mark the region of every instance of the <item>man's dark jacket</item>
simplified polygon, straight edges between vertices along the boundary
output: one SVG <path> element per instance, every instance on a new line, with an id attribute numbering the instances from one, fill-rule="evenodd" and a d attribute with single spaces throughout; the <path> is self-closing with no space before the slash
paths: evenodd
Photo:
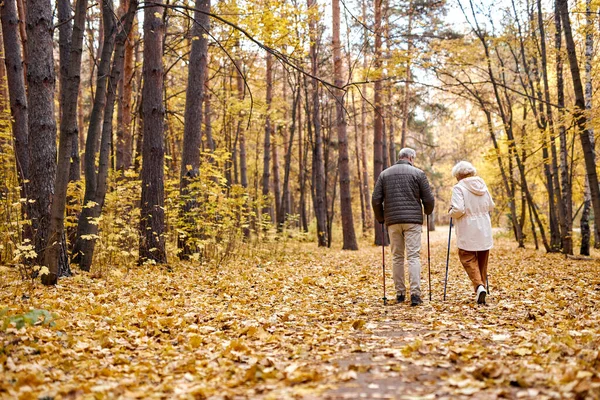
<path id="1" fill-rule="evenodd" d="M 377 222 L 384 223 L 388 226 L 402 223 L 423 224 L 423 205 L 425 214 L 430 215 L 434 208 L 434 197 L 425 174 L 422 170 L 416 168 L 407 160 L 399 160 L 396 164 L 386 169 L 380 174 L 375 186 L 372 197 L 372 205 Z"/>

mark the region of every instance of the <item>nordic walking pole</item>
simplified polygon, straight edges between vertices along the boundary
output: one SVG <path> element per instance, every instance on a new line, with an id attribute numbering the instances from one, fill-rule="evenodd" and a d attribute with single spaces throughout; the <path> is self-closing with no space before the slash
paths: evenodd
<path id="1" fill-rule="evenodd" d="M 431 286 L 431 271 L 430 250 L 430 236 L 429 219 L 429 215 L 427 215 L 427 242 L 428 262 L 428 267 L 429 287 L 429 297 L 430 303 L 432 299 Z"/>
<path id="2" fill-rule="evenodd" d="M 444 291 L 443 299 L 445 302 L 446 298 L 446 293 L 448 277 L 449 264 L 450 246 L 451 239 L 452 223 L 452 218 L 450 218 L 449 232 L 448 247 L 447 253 L 446 270 L 445 276 Z"/>
<path id="3" fill-rule="evenodd" d="M 385 306 L 387 304 L 386 291 L 386 287 L 385 266 L 385 226 L 383 222 L 382 225 L 382 267 L 383 289 L 383 302 Z"/>

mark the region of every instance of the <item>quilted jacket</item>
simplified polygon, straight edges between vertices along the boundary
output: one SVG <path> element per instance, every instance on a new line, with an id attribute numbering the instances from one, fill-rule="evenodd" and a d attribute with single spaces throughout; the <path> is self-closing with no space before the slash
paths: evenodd
<path id="1" fill-rule="evenodd" d="M 425 174 L 422 170 L 415 168 L 408 160 L 399 160 L 396 164 L 386 169 L 380 174 L 375 186 L 372 197 L 372 205 L 377 221 L 381 223 L 385 222 L 386 226 L 403 223 L 423 224 L 423 208 L 426 215 L 432 214 L 434 207 L 434 197 Z"/>

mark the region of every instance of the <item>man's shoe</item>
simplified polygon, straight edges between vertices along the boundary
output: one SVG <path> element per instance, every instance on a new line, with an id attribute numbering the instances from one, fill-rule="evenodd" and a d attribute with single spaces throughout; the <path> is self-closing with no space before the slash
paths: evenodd
<path id="1" fill-rule="evenodd" d="M 486 304 L 486 298 L 487 292 L 483 285 L 479 285 L 477 289 L 477 304 Z"/>
<path id="2" fill-rule="evenodd" d="M 423 302 L 420 297 L 419 295 L 411 295 L 411 306 L 414 306 L 421 305 Z"/>
<path id="3" fill-rule="evenodd" d="M 405 295 L 403 294 L 398 294 L 396 297 L 397 304 L 398 303 L 403 303 L 405 300 Z"/>

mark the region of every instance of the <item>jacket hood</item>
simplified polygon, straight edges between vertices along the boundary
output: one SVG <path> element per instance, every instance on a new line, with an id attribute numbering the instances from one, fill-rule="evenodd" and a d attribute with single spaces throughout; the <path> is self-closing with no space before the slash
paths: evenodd
<path id="1" fill-rule="evenodd" d="M 463 179 L 458 183 L 474 194 L 480 196 L 484 195 L 488 190 L 486 185 L 483 179 L 477 176 L 472 177 L 468 177 Z"/>

